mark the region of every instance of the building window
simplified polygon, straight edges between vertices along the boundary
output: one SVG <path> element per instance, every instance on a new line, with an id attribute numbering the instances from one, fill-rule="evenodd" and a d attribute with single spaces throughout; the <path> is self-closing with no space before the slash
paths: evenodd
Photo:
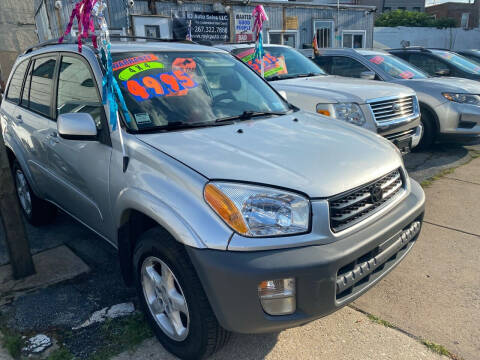
<path id="1" fill-rule="evenodd" d="M 160 38 L 160 26 L 158 25 L 145 25 L 145 36 L 151 38 Z"/>
<path id="2" fill-rule="evenodd" d="M 406 7 L 398 7 L 398 10 L 406 10 Z"/>
<path id="3" fill-rule="evenodd" d="M 421 10 L 421 8 L 419 7 L 413 7 L 413 11 L 418 12 L 422 11 Z"/>
<path id="4" fill-rule="evenodd" d="M 342 47 L 347 48 L 364 48 L 365 46 L 366 35 L 366 31 L 364 30 L 346 30 L 342 32 Z"/>
<path id="5" fill-rule="evenodd" d="M 461 27 L 464 28 L 468 28 L 469 26 L 469 21 L 470 13 L 462 13 L 461 22 Z"/>
<path id="6" fill-rule="evenodd" d="M 299 33 L 295 30 L 289 30 L 285 31 L 277 30 L 269 30 L 268 33 L 269 44 L 287 45 L 293 48 L 298 48 L 299 39 L 298 38 Z"/>

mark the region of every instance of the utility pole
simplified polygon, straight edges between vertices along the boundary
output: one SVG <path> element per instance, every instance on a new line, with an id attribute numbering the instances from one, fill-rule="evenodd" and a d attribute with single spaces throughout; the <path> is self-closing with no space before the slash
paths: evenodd
<path id="1" fill-rule="evenodd" d="M 4 142 L 3 136 L 0 133 L 0 215 L 5 234 L 5 238 L 13 273 L 14 280 L 26 277 L 35 273 L 35 270 L 23 221 L 22 214 L 16 193 L 11 170 Z"/>

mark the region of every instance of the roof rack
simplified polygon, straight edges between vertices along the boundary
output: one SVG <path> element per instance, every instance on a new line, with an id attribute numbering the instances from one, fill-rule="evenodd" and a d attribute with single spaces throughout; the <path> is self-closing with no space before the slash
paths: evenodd
<path id="1" fill-rule="evenodd" d="M 32 51 L 40 49 L 44 47 L 60 44 L 58 39 L 51 39 L 32 46 L 26 49 L 22 54 L 22 56 L 32 52 Z M 61 43 L 64 44 L 77 44 L 77 41 L 73 39 L 69 39 L 67 38 Z"/>
<path id="2" fill-rule="evenodd" d="M 72 37 L 66 37 L 61 44 L 59 43 L 59 39 L 51 39 L 32 46 L 26 49 L 22 54 L 22 56 L 31 53 L 32 51 L 40 49 L 44 47 L 56 45 L 66 44 L 78 44 L 77 39 Z M 184 43 L 197 44 L 194 42 L 189 40 L 181 39 L 167 39 L 151 37 L 133 36 L 124 35 L 116 34 L 111 34 L 109 38 L 116 39 L 120 39 L 145 40 L 163 42 L 177 42 Z M 88 42 L 86 45 L 89 46 Z"/>
<path id="3" fill-rule="evenodd" d="M 394 50 L 411 51 L 415 51 L 415 50 L 423 52 L 429 52 L 430 50 L 424 47 L 420 46 L 409 46 L 411 47 L 397 48 L 392 48 L 387 50 L 389 51 Z"/>

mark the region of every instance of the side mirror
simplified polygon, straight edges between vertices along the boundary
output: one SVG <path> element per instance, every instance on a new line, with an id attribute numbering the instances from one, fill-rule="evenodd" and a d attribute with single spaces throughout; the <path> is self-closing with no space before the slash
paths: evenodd
<path id="1" fill-rule="evenodd" d="M 367 80 L 375 80 L 376 74 L 375 72 L 371 71 L 365 71 L 360 73 L 360 78 Z"/>
<path id="2" fill-rule="evenodd" d="M 448 69 L 440 69 L 442 70 L 437 70 L 435 73 L 435 75 L 440 76 L 446 76 L 450 75 L 450 70 Z"/>
<path id="3" fill-rule="evenodd" d="M 62 138 L 70 140 L 85 140 L 92 141 L 97 140 L 97 128 L 95 122 L 90 114 L 86 113 L 67 113 L 59 116 L 57 120 L 57 129 L 58 133 Z"/>
<path id="4" fill-rule="evenodd" d="M 279 90 L 278 92 L 286 102 L 287 100 L 288 102 L 287 95 L 286 91 L 282 90 Z"/>

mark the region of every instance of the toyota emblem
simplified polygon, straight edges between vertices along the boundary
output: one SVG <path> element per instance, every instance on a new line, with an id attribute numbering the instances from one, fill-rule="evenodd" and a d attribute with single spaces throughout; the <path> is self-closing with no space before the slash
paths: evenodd
<path id="1" fill-rule="evenodd" d="M 383 200 L 383 189 L 378 185 L 374 185 L 371 189 L 370 191 L 372 203 L 375 204 Z"/>
<path id="2" fill-rule="evenodd" d="M 401 109 L 400 105 L 396 103 L 395 102 L 392 106 L 392 108 L 395 112 L 399 112 Z"/>

